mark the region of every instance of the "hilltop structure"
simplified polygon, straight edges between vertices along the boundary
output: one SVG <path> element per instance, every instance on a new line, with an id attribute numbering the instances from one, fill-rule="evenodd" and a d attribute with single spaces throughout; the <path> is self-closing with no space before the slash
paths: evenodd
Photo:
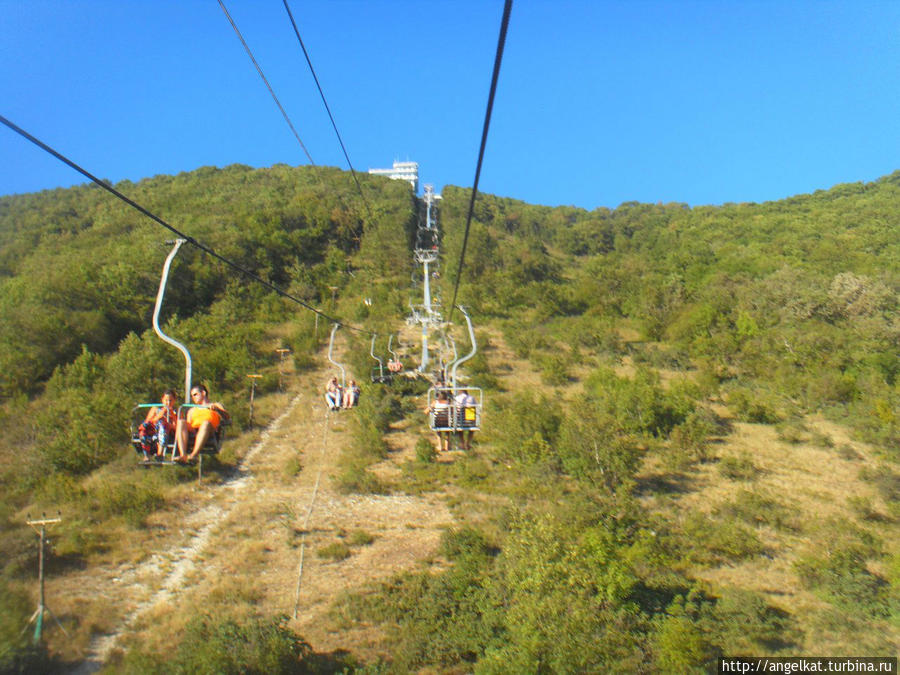
<path id="1" fill-rule="evenodd" d="M 385 175 L 392 179 L 399 180 L 404 180 L 410 183 L 415 193 L 418 193 L 418 163 L 409 161 L 406 162 L 394 161 L 391 169 L 375 169 L 369 168 L 368 174 Z"/>

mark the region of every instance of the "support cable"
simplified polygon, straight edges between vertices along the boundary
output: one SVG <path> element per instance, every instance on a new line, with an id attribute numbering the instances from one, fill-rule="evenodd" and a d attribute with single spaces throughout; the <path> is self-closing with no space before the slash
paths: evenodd
<path id="1" fill-rule="evenodd" d="M 353 178 L 355 182 L 370 218 L 373 216 L 367 200 L 364 194 L 356 172 L 349 157 L 347 150 L 337 127 L 336 123 L 326 99 L 322 88 L 311 61 L 311 59 L 305 46 L 287 0 L 283 0 L 283 3 L 314 80 L 325 108 L 328 115 Z"/>
<path id="2" fill-rule="evenodd" d="M 225 14 L 260 76 L 298 142 L 312 165 L 317 166 L 301 139 L 289 117 L 280 102 L 248 45 L 224 4 L 222 0 L 217 1 Z"/>
<path id="3" fill-rule="evenodd" d="M 298 298 L 288 293 L 249 270 L 217 253 L 214 250 L 174 227 L 164 220 L 97 177 L 15 124 L 0 114 L 0 122 L 12 130 L 69 166 L 87 178 L 100 187 L 112 194 L 188 243 L 251 279 L 262 284 L 282 297 L 296 303 L 322 317 L 353 331 L 369 335 L 375 332 L 353 326 L 327 314 Z"/>
<path id="4" fill-rule="evenodd" d="M 483 129 L 474 182 L 469 205 L 464 235 L 457 272 L 452 302 L 448 321 L 452 320 L 453 312 L 456 306 L 457 295 L 461 278 L 469 233 L 478 187 L 493 105 L 505 43 L 507 30 L 512 6 L 512 0 L 505 0 L 504 8 L 493 70 L 492 78 Z"/>

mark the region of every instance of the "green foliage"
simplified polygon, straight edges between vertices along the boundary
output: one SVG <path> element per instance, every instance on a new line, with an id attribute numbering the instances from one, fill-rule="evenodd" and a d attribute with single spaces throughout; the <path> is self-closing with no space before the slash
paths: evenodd
<path id="1" fill-rule="evenodd" d="M 732 501 L 718 507 L 715 511 L 716 515 L 728 519 L 739 519 L 750 525 L 767 525 L 781 529 L 794 530 L 799 528 L 791 511 L 783 504 L 770 497 L 741 488 L 737 493 Z"/>
<path id="2" fill-rule="evenodd" d="M 562 410 L 559 403 L 545 396 L 535 397 L 533 393 L 525 391 L 501 401 L 499 405 L 497 427 L 504 430 L 498 441 L 499 450 L 506 456 L 528 464 L 554 461 L 552 448 L 556 442 L 562 417 Z"/>
<path id="3" fill-rule="evenodd" d="M 665 461 L 668 466 L 677 469 L 683 469 L 697 462 L 707 461 L 710 457 L 709 450 L 709 438 L 715 430 L 715 424 L 709 412 L 704 409 L 699 409 L 690 413 L 684 421 L 673 428 L 670 434 L 669 452 L 665 454 Z"/>
<path id="4" fill-rule="evenodd" d="M 645 368 L 639 368 L 633 378 L 618 377 L 611 371 L 600 370 L 591 376 L 587 384 L 589 399 L 613 419 L 616 426 L 624 432 L 667 437 L 675 426 L 684 422 L 695 406 L 693 400 L 683 392 L 673 389 L 667 391 L 660 386 L 659 377 L 655 372 Z"/>
<path id="5" fill-rule="evenodd" d="M 158 672 L 162 670 L 179 675 L 193 673 L 251 674 L 280 674 L 316 672 L 318 663 L 311 647 L 300 637 L 288 629 L 286 616 L 271 618 L 252 618 L 239 621 L 234 619 L 199 616 L 190 621 L 185 629 L 183 638 L 173 652 L 166 654 L 128 653 L 123 666 L 127 672 Z"/>
<path id="6" fill-rule="evenodd" d="M 93 505 L 95 513 L 105 518 L 121 517 L 134 526 L 142 526 L 146 517 L 164 506 L 165 501 L 157 486 L 143 476 L 127 478 L 116 476 L 103 480 L 88 493 L 88 498 Z"/>
<path id="7" fill-rule="evenodd" d="M 824 552 L 820 555 L 801 558 L 796 565 L 796 569 L 805 587 L 819 591 L 832 602 L 848 610 L 874 616 L 886 616 L 888 612 L 887 599 L 887 582 L 879 576 L 872 573 L 866 565 L 866 552 L 857 545 L 844 545 Z"/>
<path id="8" fill-rule="evenodd" d="M 4 607 L 0 615 L 0 673 L 11 675 L 42 672 L 56 672 L 60 665 L 48 652 L 44 645 L 32 645 L 34 626 L 28 626 L 29 618 L 34 610 L 35 605 L 29 594 L 16 590 L 0 588 L 0 606 Z"/>
<path id="9" fill-rule="evenodd" d="M 327 558 L 338 562 L 350 557 L 351 551 L 347 545 L 342 542 L 331 542 L 333 543 L 318 548 L 316 552 L 318 557 L 323 558 Z"/>
<path id="10" fill-rule="evenodd" d="M 759 471 L 749 454 L 745 452 L 736 456 L 730 455 L 723 457 L 718 464 L 718 468 L 721 474 L 725 477 L 732 480 L 749 481 L 755 479 Z"/>
<path id="11" fill-rule="evenodd" d="M 735 560 L 741 560 L 755 556 L 763 552 L 763 545 L 755 531 L 742 524 L 731 519 L 711 519 L 705 514 L 696 513 L 686 518 L 683 527 L 685 538 L 685 554 L 699 562 L 709 564 Z"/>
<path id="12" fill-rule="evenodd" d="M 425 464 L 434 463 L 436 456 L 436 452 L 432 443 L 427 438 L 419 438 L 415 445 L 416 460 L 421 463 Z"/>
<path id="13" fill-rule="evenodd" d="M 587 480 L 613 493 L 622 485 L 631 481 L 639 465 L 642 453 L 634 438 L 624 432 L 613 415 L 606 413 L 590 402 L 578 402 L 573 405 L 561 424 L 558 447 L 559 457 L 566 472 L 578 478 Z"/>

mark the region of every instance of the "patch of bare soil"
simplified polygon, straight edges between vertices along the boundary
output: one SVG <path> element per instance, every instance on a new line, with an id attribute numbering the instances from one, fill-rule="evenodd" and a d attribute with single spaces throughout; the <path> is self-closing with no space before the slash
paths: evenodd
<path id="1" fill-rule="evenodd" d="M 141 635 L 151 644 L 159 642 L 160 626 L 185 620 L 172 617 L 223 605 L 238 613 L 287 614 L 292 628 L 321 653 L 344 648 L 365 657 L 374 636 L 359 628 L 355 634 L 336 628 L 329 609 L 337 598 L 427 561 L 437 547 L 442 530 L 452 524 L 452 516 L 438 496 L 340 494 L 333 486 L 341 447 L 348 441 L 351 410 L 327 413 L 321 391 L 329 371 L 322 369 L 300 377 L 298 394 L 241 461 L 234 479 L 199 493 L 186 507 L 171 544 L 138 564 L 88 569 L 56 581 L 59 591 L 75 596 L 75 603 L 88 613 L 94 597 L 114 595 L 118 613 L 98 622 L 96 634 L 78 672 L 94 672 L 132 635 Z M 408 458 L 416 438 L 406 439 L 401 428 L 395 436 L 401 449 L 386 462 L 396 464 Z M 342 544 L 348 556 L 323 554 Z"/>

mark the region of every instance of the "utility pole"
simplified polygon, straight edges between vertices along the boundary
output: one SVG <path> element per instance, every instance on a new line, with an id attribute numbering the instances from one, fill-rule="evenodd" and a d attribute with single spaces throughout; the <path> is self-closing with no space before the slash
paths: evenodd
<path id="1" fill-rule="evenodd" d="M 256 383 L 257 379 L 264 377 L 260 374 L 248 374 L 247 377 L 251 379 L 251 390 L 249 406 L 249 418 L 248 425 L 251 429 L 253 426 L 254 400 Z"/>
<path id="2" fill-rule="evenodd" d="M 59 523 L 62 517 L 48 518 L 43 513 L 40 519 L 26 521 L 39 536 L 39 601 L 37 609 L 31 617 L 26 627 L 35 622 L 34 644 L 39 644 L 42 638 L 43 616 L 45 612 L 49 613 L 63 632 L 68 638 L 68 634 L 45 602 L 44 561 L 45 529 L 47 525 Z"/>

